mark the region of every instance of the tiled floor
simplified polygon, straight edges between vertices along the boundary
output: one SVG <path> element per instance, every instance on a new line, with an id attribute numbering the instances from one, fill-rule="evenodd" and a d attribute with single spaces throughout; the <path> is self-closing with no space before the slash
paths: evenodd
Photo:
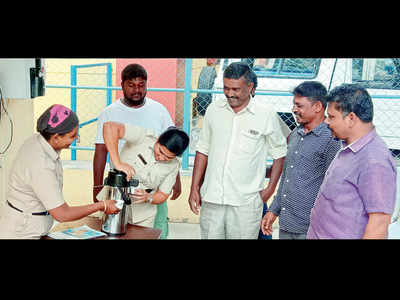
<path id="1" fill-rule="evenodd" d="M 178 223 L 170 222 L 169 225 L 169 234 L 168 239 L 200 239 L 200 225 L 198 224 L 186 223 Z M 278 228 L 274 228 L 273 235 L 273 239 L 278 239 L 279 230 Z"/>
<path id="2" fill-rule="evenodd" d="M 200 239 L 200 225 L 195 223 L 196 224 L 190 223 L 176 223 L 170 222 L 169 225 L 169 230 L 168 239 Z"/>

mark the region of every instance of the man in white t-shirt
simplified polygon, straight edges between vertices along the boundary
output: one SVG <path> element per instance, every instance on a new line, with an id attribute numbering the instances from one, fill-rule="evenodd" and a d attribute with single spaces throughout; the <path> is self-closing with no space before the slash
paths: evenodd
<path id="1" fill-rule="evenodd" d="M 95 198 L 102 188 L 103 184 L 104 171 L 106 163 L 107 151 L 103 138 L 103 126 L 104 122 L 111 121 L 123 123 L 130 123 L 139 126 L 155 130 L 156 134 L 159 135 L 169 127 L 174 125 L 168 110 L 160 103 L 145 96 L 147 92 L 147 72 L 141 65 L 135 64 L 130 64 L 124 68 L 121 74 L 121 85 L 124 96 L 105 108 L 98 118 L 97 127 L 97 134 L 95 144 L 95 151 L 93 163 L 93 180 L 94 184 L 93 191 L 93 202 L 99 201 Z M 157 206 L 157 213 L 154 227 L 162 230 L 161 238 L 166 238 L 168 234 L 168 214 L 167 201 Z M 179 197 L 181 193 L 181 184 L 179 172 L 173 190 L 173 194 L 170 199 L 173 200 Z M 119 152 L 123 145 L 124 141 L 120 140 L 119 145 Z M 136 223 L 133 219 L 129 223 Z"/>

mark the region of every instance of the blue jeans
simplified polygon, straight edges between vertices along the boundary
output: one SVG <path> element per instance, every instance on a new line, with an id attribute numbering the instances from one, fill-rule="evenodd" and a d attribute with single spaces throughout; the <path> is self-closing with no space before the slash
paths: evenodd
<path id="1" fill-rule="evenodd" d="M 262 231 L 261 232 L 261 228 L 259 231 L 258 240 L 268 240 L 272 239 L 272 235 L 264 235 Z M 266 213 L 267 211 L 267 207 L 268 208 L 266 203 L 264 201 L 263 208 L 263 217 Z"/>

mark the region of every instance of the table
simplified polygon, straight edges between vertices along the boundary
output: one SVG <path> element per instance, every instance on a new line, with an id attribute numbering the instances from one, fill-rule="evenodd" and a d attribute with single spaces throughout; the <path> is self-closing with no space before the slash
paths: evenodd
<path id="1" fill-rule="evenodd" d="M 111 235 L 103 237 L 95 238 L 98 239 L 160 239 L 161 234 L 161 230 L 152 228 L 135 225 L 127 224 L 127 233 L 123 235 Z M 70 228 L 78 227 L 86 224 L 88 226 L 96 230 L 101 231 L 101 219 L 96 217 L 89 216 L 82 219 L 76 221 L 60 223 L 53 227 L 51 231 L 52 232 L 64 230 Z M 52 238 L 48 236 L 45 236 L 41 238 L 47 240 L 52 240 Z"/>

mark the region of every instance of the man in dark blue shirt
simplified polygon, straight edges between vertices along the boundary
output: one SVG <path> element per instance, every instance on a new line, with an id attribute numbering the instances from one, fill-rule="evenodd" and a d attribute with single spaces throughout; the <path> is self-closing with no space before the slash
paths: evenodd
<path id="1" fill-rule="evenodd" d="M 326 171 L 341 146 L 339 141 L 334 138 L 326 123 L 324 123 L 325 115 L 327 90 L 322 84 L 316 81 L 305 81 L 294 89 L 293 110 L 299 126 L 293 130 L 289 137 L 288 149 L 278 190 L 276 195 L 261 223 L 261 229 L 264 234 L 272 234 L 272 225 L 279 215 L 279 239 L 305 239 L 310 221 L 310 214 Z"/>

